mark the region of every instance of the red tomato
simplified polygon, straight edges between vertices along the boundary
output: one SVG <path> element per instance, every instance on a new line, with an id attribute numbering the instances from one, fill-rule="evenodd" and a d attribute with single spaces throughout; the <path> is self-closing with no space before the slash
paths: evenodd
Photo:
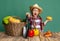
<path id="1" fill-rule="evenodd" d="M 28 36 L 31 37 L 35 36 L 34 35 L 34 30 L 29 30 L 28 32 Z"/>

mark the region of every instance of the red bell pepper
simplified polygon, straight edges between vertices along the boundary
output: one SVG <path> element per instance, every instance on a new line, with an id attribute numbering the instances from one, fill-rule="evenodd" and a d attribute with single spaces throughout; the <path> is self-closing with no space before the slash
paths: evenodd
<path id="1" fill-rule="evenodd" d="M 28 32 L 28 36 L 31 37 L 35 36 L 34 35 L 34 30 L 29 30 Z"/>

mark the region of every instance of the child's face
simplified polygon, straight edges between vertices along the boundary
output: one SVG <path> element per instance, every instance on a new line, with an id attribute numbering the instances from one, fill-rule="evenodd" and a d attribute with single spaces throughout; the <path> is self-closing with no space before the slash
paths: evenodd
<path id="1" fill-rule="evenodd" d="M 39 9 L 35 8 L 32 10 L 32 15 L 34 16 L 38 16 L 39 13 Z"/>

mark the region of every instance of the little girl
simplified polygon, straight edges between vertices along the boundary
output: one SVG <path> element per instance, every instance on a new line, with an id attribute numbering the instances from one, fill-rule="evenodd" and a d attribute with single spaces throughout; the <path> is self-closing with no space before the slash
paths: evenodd
<path id="1" fill-rule="evenodd" d="M 31 15 L 28 13 L 26 13 L 27 18 L 30 24 L 30 28 L 34 29 L 35 28 L 40 29 L 38 30 L 43 31 L 43 26 L 45 26 L 48 21 L 46 20 L 43 24 L 42 19 L 39 15 L 40 13 L 41 15 L 42 10 L 43 9 L 36 4 L 34 4 L 34 5 L 30 7 Z M 27 30 L 24 30 L 24 34 L 26 31 Z M 26 35 L 25 33 L 24 36 Z"/>
<path id="2" fill-rule="evenodd" d="M 47 21 L 46 20 L 43 24 L 42 19 L 39 15 L 40 13 L 41 15 L 42 9 L 41 7 L 40 7 L 36 4 L 30 7 L 31 15 L 28 13 L 26 13 L 26 15 L 28 18 L 28 20 L 30 23 L 31 28 L 37 27 L 36 28 L 41 30 L 39 31 L 43 31 L 43 26 L 46 25 Z"/>

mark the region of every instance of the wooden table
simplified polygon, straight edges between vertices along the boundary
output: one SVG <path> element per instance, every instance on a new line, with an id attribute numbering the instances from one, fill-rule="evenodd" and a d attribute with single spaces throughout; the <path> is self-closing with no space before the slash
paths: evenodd
<path id="1" fill-rule="evenodd" d="M 0 32 L 0 41 L 60 41 L 60 32 L 54 33 L 53 32 L 53 36 L 48 38 L 41 36 L 39 39 L 39 36 L 35 36 L 31 38 L 29 37 L 26 39 L 21 36 L 17 37 L 14 37 L 6 35 L 4 32 Z"/>

